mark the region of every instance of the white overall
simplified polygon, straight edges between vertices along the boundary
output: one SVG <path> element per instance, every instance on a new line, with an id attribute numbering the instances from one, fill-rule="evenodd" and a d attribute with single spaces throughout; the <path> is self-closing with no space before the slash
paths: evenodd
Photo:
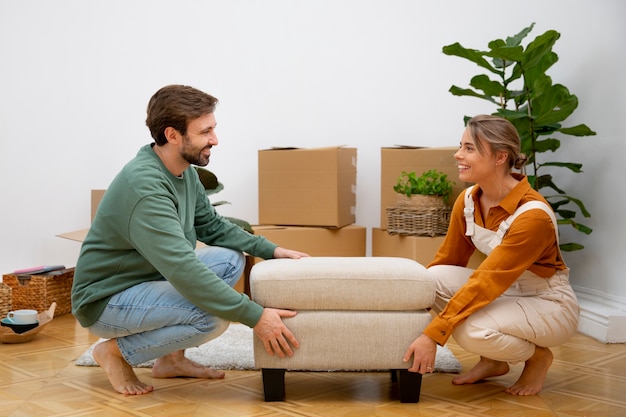
<path id="1" fill-rule="evenodd" d="M 579 309 L 576 297 L 569 283 L 569 270 L 559 271 L 550 278 L 543 278 L 527 270 L 502 295 L 480 310 L 474 313 L 454 329 L 453 337 L 465 350 L 495 360 L 515 363 L 525 361 L 533 355 L 536 346 L 547 347 L 559 345 L 567 341 L 577 329 L 579 313 Z M 501 223 L 497 233 L 474 224 L 474 204 L 470 188 L 466 190 L 465 203 L 466 235 L 471 236 L 472 241 L 478 250 L 487 255 L 500 243 L 515 218 L 527 210 L 540 209 L 549 214 L 557 230 L 557 223 L 551 208 L 544 203 L 537 201 L 529 202 L 519 207 L 514 214 Z M 437 293 L 434 309 L 437 313 L 441 312 L 449 300 L 467 281 L 474 269 L 448 265 L 437 265 L 428 269 L 436 283 Z"/>

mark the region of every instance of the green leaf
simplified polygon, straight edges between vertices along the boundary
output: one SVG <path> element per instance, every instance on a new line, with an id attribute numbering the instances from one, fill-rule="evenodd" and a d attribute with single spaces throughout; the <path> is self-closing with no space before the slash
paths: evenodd
<path id="1" fill-rule="evenodd" d="M 559 210 L 554 210 L 556 213 L 564 219 L 572 219 L 576 217 L 577 212 L 570 210 L 563 209 Z"/>
<path id="2" fill-rule="evenodd" d="M 232 223 L 235 224 L 251 234 L 254 234 L 253 228 L 251 226 L 247 221 L 236 218 L 230 217 L 224 217 Z"/>
<path id="3" fill-rule="evenodd" d="M 550 201 L 548 201 L 551 206 L 555 212 L 557 212 L 561 206 L 565 205 L 569 203 L 569 200 L 565 199 L 557 201 L 548 200 Z"/>
<path id="4" fill-rule="evenodd" d="M 566 128 L 561 128 L 557 131 L 564 134 L 576 136 L 591 136 L 596 135 L 596 132 L 591 130 L 589 127 L 584 124 L 580 124 L 578 125 Z"/>
<path id="5" fill-rule="evenodd" d="M 541 167 L 550 166 L 563 167 L 567 168 L 576 173 L 582 173 L 582 164 L 580 163 L 557 162 L 556 162 L 547 162 L 540 164 Z"/>
<path id="6" fill-rule="evenodd" d="M 519 79 L 523 77 L 524 72 L 519 62 L 517 62 L 513 67 L 510 77 L 505 79 L 505 84 L 508 85 L 512 83 L 514 81 Z"/>
<path id="7" fill-rule="evenodd" d="M 572 219 L 562 219 L 557 222 L 561 225 L 571 225 L 574 229 L 578 231 L 586 234 L 590 234 L 592 231 L 592 229 L 582 224 L 578 223 Z"/>
<path id="8" fill-rule="evenodd" d="M 507 109 L 498 108 L 497 113 L 501 116 L 509 120 L 510 121 L 517 119 L 527 118 L 528 114 L 524 111 L 509 110 Z"/>
<path id="9" fill-rule="evenodd" d="M 535 123 L 539 125 L 544 125 L 561 122 L 571 115 L 578 106 L 578 100 L 575 95 L 571 95 L 567 89 L 561 85 L 554 85 L 542 94 L 536 97 L 532 101 L 533 107 L 533 111 L 536 112 Z"/>
<path id="10" fill-rule="evenodd" d="M 534 22 L 529 26 L 527 27 L 522 30 L 517 34 L 512 37 L 507 37 L 506 42 L 507 45 L 512 46 L 520 45 L 522 40 L 531 32 L 534 27 L 535 23 Z"/>
<path id="11" fill-rule="evenodd" d="M 524 68 L 528 69 L 541 62 L 542 58 L 547 54 L 552 52 L 552 47 L 560 37 L 559 33 L 553 30 L 548 30 L 543 34 L 538 36 L 528 44 L 522 62 Z"/>
<path id="12" fill-rule="evenodd" d="M 555 185 L 552 180 L 552 176 L 548 174 L 546 175 L 541 175 L 537 177 L 538 187 L 538 189 L 540 189 L 548 187 L 553 189 L 559 193 L 561 194 L 565 194 L 565 191 L 562 190 Z"/>
<path id="13" fill-rule="evenodd" d="M 536 140 L 534 144 L 535 149 L 533 150 L 536 152 L 540 152 L 553 151 L 557 150 L 560 146 L 560 141 L 556 139 L 550 138 L 548 139 L 540 140 Z"/>
<path id="14" fill-rule="evenodd" d="M 549 135 L 559 130 L 561 126 L 561 125 L 556 123 L 554 124 L 543 125 L 533 124 L 535 133 L 538 135 L 544 136 L 545 135 Z"/>
<path id="15" fill-rule="evenodd" d="M 584 246 L 577 243 L 569 243 L 565 244 L 562 244 L 559 246 L 561 250 L 562 251 L 566 252 L 570 252 L 584 249 Z"/>
<path id="16" fill-rule="evenodd" d="M 211 202 L 211 205 L 215 207 L 227 204 L 232 204 L 229 201 L 221 200 L 216 202 Z"/>
<path id="17" fill-rule="evenodd" d="M 524 54 L 524 49 L 520 46 L 499 46 L 492 49 L 485 54 L 487 56 L 510 62 L 511 65 L 516 62 L 522 61 Z"/>
<path id="18" fill-rule="evenodd" d="M 592 233 L 593 229 L 590 228 L 582 224 L 578 223 L 575 226 L 574 224 L 575 229 L 580 232 L 584 233 L 588 235 Z"/>
<path id="19" fill-rule="evenodd" d="M 481 90 L 485 93 L 485 96 L 494 97 L 499 97 L 503 96 L 506 97 L 507 91 L 503 85 L 496 81 L 492 81 L 488 76 L 484 75 L 479 75 L 472 78 L 470 85 L 475 88 Z"/>
<path id="20" fill-rule="evenodd" d="M 462 89 L 456 86 L 452 86 L 449 90 L 449 92 L 456 96 L 467 96 L 479 98 L 487 100 L 493 103 L 497 102 L 490 96 L 478 93 L 476 91 L 469 89 Z"/>
<path id="21" fill-rule="evenodd" d="M 583 215 L 583 216 L 587 218 L 591 216 L 591 215 L 587 210 L 585 206 L 582 202 L 582 201 L 576 198 L 563 194 L 558 194 L 560 195 L 543 196 L 547 199 L 556 198 L 569 200 L 567 201 L 573 203 L 577 205 Z"/>
<path id="22" fill-rule="evenodd" d="M 520 68 L 523 68 L 525 83 L 528 87 L 536 91 L 544 91 L 546 87 L 552 85 L 552 80 L 545 72 L 558 61 L 558 55 L 552 51 L 544 55 L 536 64 L 531 67 L 527 67 L 522 63 L 520 63 Z"/>
<path id="23" fill-rule="evenodd" d="M 444 46 L 442 50 L 444 54 L 464 58 L 496 74 L 501 74 L 501 71 L 491 66 L 487 60 L 483 56 L 485 53 L 477 50 L 465 48 L 457 42 L 448 46 Z"/>

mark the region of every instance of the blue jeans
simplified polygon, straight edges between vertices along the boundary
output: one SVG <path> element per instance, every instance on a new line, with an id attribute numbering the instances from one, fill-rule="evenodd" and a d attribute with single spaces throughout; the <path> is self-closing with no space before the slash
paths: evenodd
<path id="1" fill-rule="evenodd" d="M 152 359 L 159 358 L 176 351 L 201 345 L 219 336 L 228 328 L 229 322 L 211 315 L 195 306 L 174 289 L 167 280 L 146 282 L 127 289 L 113 296 L 97 322 L 88 329 L 95 335 L 102 338 L 115 339 L 124 358 L 129 364 L 136 365 Z M 226 248 L 207 246 L 196 251 L 198 258 L 210 269 L 232 287 L 237 283 L 243 271 L 245 263 L 243 253 Z"/>

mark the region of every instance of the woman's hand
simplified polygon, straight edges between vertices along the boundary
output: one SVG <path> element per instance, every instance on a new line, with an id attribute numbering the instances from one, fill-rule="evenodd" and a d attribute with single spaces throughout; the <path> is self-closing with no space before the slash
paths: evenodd
<path id="1" fill-rule="evenodd" d="M 411 372 L 418 372 L 422 374 L 430 373 L 434 372 L 437 348 L 437 343 L 429 337 L 423 334 L 411 343 L 404 356 L 403 361 L 408 362 L 413 355 L 413 365 L 407 370 Z"/>

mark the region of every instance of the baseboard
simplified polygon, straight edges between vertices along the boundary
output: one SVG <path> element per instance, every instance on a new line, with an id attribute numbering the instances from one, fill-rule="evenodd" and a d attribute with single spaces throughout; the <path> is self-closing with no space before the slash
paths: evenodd
<path id="1" fill-rule="evenodd" d="M 583 287 L 573 286 L 579 301 L 581 311 L 578 329 L 579 332 L 594 338 L 604 343 L 626 343 L 626 301 L 625 299 L 617 297 L 595 290 Z"/>

